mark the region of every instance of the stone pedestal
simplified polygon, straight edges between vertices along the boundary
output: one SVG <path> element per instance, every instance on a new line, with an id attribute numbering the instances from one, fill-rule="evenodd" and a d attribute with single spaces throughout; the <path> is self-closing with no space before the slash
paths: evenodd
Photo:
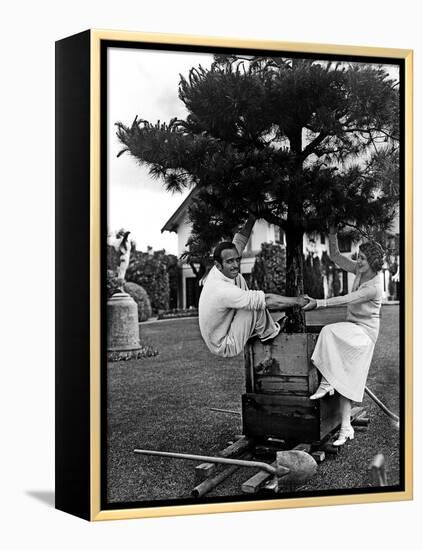
<path id="1" fill-rule="evenodd" d="M 120 292 L 113 295 L 107 302 L 107 348 L 109 360 L 118 360 L 123 359 L 136 358 L 141 348 L 139 338 L 138 309 L 137 305 L 133 299 L 125 292 Z"/>

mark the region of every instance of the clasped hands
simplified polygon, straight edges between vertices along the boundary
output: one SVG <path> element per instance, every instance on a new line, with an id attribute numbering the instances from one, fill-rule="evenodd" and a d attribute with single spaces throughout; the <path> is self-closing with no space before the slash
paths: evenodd
<path id="1" fill-rule="evenodd" d="M 298 296 L 296 299 L 296 305 L 300 306 L 303 311 L 309 311 L 315 309 L 317 306 L 317 301 L 309 296 L 305 294 L 305 295 Z"/>
<path id="2" fill-rule="evenodd" d="M 303 311 L 309 311 L 315 309 L 317 306 L 317 301 L 313 298 L 307 295 L 302 295 L 296 298 L 296 305 L 300 306 Z"/>
<path id="3" fill-rule="evenodd" d="M 316 308 L 317 307 L 317 303 L 316 299 L 309 297 L 311 296 L 305 295 L 300 298 L 304 299 L 306 301 L 304 306 L 302 306 L 302 310 L 305 311 L 310 311 Z"/>

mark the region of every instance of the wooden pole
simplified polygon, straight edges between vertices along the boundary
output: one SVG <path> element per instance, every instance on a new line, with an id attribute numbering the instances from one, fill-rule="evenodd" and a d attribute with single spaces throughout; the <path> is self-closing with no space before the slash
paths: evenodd
<path id="1" fill-rule="evenodd" d="M 365 389 L 365 393 L 384 411 L 391 419 L 395 421 L 395 425 L 399 430 L 400 421 L 399 417 L 396 415 L 386 407 L 374 393 L 366 386 Z"/>
<path id="2" fill-rule="evenodd" d="M 209 410 L 216 412 L 227 413 L 225 414 L 241 415 L 241 412 L 232 410 L 229 410 L 217 408 L 210 408 Z"/>
<path id="3" fill-rule="evenodd" d="M 197 497 L 201 497 L 210 491 L 223 481 L 234 473 L 240 466 L 229 466 L 223 470 L 218 474 L 205 480 L 196 486 L 192 491 L 192 496 Z M 246 459 L 251 458 L 252 454 L 250 453 L 246 453 L 242 456 Z"/>
<path id="4" fill-rule="evenodd" d="M 241 437 L 241 438 L 218 453 L 221 457 L 225 458 L 229 458 L 240 453 L 241 452 L 248 449 L 252 447 L 254 443 L 253 439 L 250 439 L 244 436 Z"/>

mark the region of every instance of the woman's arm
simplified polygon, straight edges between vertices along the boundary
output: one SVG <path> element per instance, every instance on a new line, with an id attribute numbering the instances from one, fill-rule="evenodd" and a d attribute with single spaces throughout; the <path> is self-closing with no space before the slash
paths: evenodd
<path id="1" fill-rule="evenodd" d="M 340 268 L 344 270 L 352 273 L 356 273 L 357 262 L 354 261 L 347 258 L 341 254 L 338 247 L 338 243 L 337 234 L 335 228 L 331 227 L 329 233 L 329 256 L 331 260 L 337 264 Z"/>
<path id="2" fill-rule="evenodd" d="M 334 307 L 349 304 L 356 304 L 374 300 L 380 298 L 380 294 L 376 286 L 364 286 L 353 292 L 340 296 L 324 299 L 316 299 L 306 296 L 304 297 L 309 299 L 308 303 L 305 307 L 301 308 L 306 311 L 328 307 Z"/>
<path id="3" fill-rule="evenodd" d="M 378 289 L 374 286 L 364 286 L 355 291 L 352 292 L 345 295 L 330 298 L 326 299 L 316 299 L 317 308 L 328 307 L 334 307 L 347 304 L 356 304 L 365 302 L 373 300 L 378 298 Z"/>

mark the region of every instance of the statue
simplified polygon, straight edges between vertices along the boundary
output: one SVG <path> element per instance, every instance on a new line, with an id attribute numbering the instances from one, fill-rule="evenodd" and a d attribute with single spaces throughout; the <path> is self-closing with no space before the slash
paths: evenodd
<path id="1" fill-rule="evenodd" d="M 124 291 L 125 277 L 130 261 L 131 250 L 135 243 L 129 237 L 131 231 L 121 229 L 114 234 L 109 234 L 107 240 L 107 280 L 108 294 L 107 311 L 107 344 L 108 360 L 113 361 L 128 360 L 157 354 L 157 351 L 149 346 L 141 346 L 139 336 L 138 313 L 138 306 L 131 296 Z"/>
<path id="2" fill-rule="evenodd" d="M 129 239 L 130 231 L 127 231 L 122 228 L 118 232 L 109 234 L 107 240 L 107 262 L 109 285 L 114 288 L 112 294 L 119 292 L 124 292 L 125 275 L 129 265 L 131 252 L 132 247 L 135 245 L 134 241 Z"/>

